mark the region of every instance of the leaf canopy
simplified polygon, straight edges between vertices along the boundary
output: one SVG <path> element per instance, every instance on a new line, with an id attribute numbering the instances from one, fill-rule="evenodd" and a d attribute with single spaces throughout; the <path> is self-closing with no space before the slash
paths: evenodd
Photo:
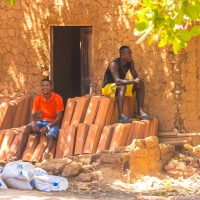
<path id="1" fill-rule="evenodd" d="M 146 38 L 150 46 L 154 41 L 158 41 L 158 47 L 163 47 L 169 44 L 172 45 L 173 52 L 176 54 L 180 51 L 181 48 L 185 48 L 187 46 L 187 42 L 191 40 L 192 37 L 200 35 L 200 26 L 198 25 L 200 20 L 200 0 L 142 0 L 138 0 L 138 5 L 136 10 L 131 13 L 132 17 L 136 21 L 134 34 L 140 37 L 136 43 L 139 44 L 143 42 Z"/>

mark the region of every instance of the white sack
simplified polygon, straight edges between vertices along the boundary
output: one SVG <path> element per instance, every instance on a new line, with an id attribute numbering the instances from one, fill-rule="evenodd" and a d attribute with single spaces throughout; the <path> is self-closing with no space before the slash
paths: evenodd
<path id="1" fill-rule="evenodd" d="M 25 162 L 10 162 L 5 165 L 5 166 L 2 173 L 2 178 L 6 185 L 11 188 L 15 189 L 30 190 L 33 188 L 34 175 L 35 171 L 35 167 L 31 163 Z"/>
<path id="2" fill-rule="evenodd" d="M 0 190 L 8 189 L 6 185 L 3 181 L 1 177 L 1 174 L 0 177 Z"/>
<path id="3" fill-rule="evenodd" d="M 67 190 L 68 186 L 68 182 L 67 179 L 64 178 L 59 176 L 49 175 L 43 170 L 39 168 L 36 168 L 36 172 L 34 178 L 34 188 L 41 191 L 46 192 L 63 191 Z"/>

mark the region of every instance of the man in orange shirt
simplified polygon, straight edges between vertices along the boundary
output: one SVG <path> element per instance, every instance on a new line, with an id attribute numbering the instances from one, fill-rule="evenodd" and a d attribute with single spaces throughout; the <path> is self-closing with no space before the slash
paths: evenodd
<path id="1" fill-rule="evenodd" d="M 43 79 L 41 82 L 41 86 L 42 94 L 38 95 L 34 100 L 33 104 L 32 113 L 30 119 L 31 122 L 25 128 L 23 132 L 20 137 L 19 141 L 18 150 L 15 156 L 11 158 L 11 161 L 15 161 L 21 159 L 24 150 L 28 141 L 29 134 L 46 134 L 47 138 L 47 145 L 45 150 L 43 154 L 43 159 L 47 159 L 50 158 L 50 152 L 52 149 L 54 145 L 55 140 L 57 137 L 64 110 L 63 100 L 61 96 L 53 92 L 52 91 L 52 83 L 51 81 L 47 79 Z M 38 111 L 40 111 L 41 115 L 41 117 L 39 121 L 36 120 Z"/>

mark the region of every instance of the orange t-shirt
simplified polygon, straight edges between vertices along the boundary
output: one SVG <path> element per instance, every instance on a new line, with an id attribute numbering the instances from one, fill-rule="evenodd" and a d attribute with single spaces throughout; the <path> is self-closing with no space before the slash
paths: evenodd
<path id="1" fill-rule="evenodd" d="M 51 122 L 56 118 L 56 111 L 63 111 L 64 109 L 63 100 L 61 96 L 53 92 L 52 93 L 49 101 L 46 101 L 43 95 L 44 94 L 42 94 L 38 96 L 34 99 L 33 104 L 32 112 L 37 112 L 39 109 L 41 113 L 41 117 L 40 120 L 47 120 Z"/>

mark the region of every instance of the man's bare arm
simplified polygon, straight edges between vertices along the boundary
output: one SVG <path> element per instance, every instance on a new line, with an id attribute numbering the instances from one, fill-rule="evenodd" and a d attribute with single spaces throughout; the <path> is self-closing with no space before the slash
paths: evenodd
<path id="1" fill-rule="evenodd" d="M 56 111 L 56 119 L 55 117 L 54 121 L 51 122 L 51 124 L 47 125 L 51 128 L 60 123 L 61 123 L 63 115 L 63 111 Z"/>
<path id="2" fill-rule="evenodd" d="M 120 79 L 120 77 L 118 71 L 118 67 L 117 63 L 113 62 L 112 63 L 111 61 L 110 66 L 111 73 L 115 83 L 117 84 L 115 85 L 127 85 L 132 84 L 135 82 L 131 80 Z"/>
<path id="3" fill-rule="evenodd" d="M 139 78 L 137 73 L 135 69 L 133 59 L 131 62 L 131 66 L 130 70 L 131 74 L 132 75 L 134 79 Z"/>
<path id="4" fill-rule="evenodd" d="M 30 121 L 32 129 L 32 131 L 39 131 L 39 130 L 36 124 L 34 123 L 38 120 L 36 119 L 37 115 L 37 112 L 32 112 L 30 117 Z"/>

